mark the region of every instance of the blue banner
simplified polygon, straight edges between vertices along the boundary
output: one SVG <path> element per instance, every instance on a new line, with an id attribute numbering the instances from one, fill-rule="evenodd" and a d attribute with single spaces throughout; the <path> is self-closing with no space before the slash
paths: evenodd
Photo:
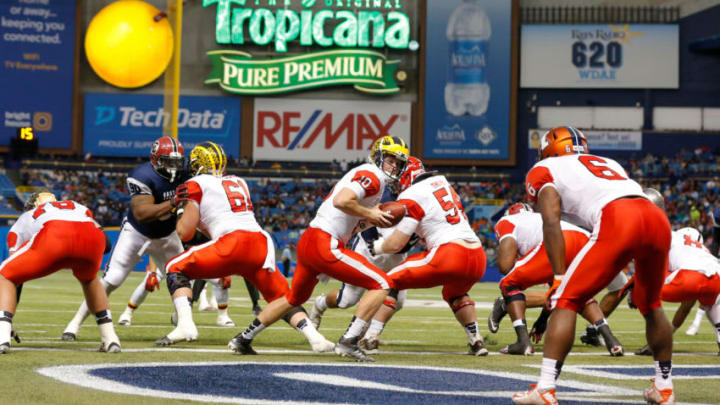
<path id="1" fill-rule="evenodd" d="M 163 110 L 163 95 L 123 94 L 103 94 L 85 93 L 83 152 L 101 156 L 131 156 L 147 157 L 153 141 L 162 135 L 164 121 L 169 120 L 170 113 Z M 206 141 L 210 141 L 220 144 L 229 156 L 237 157 L 239 153 L 241 100 L 237 97 L 215 97 L 181 96 L 178 117 L 178 137 L 184 147 L 187 154 L 196 144 Z"/>
<path id="2" fill-rule="evenodd" d="M 42 1 L 4 0 L 0 2 L 0 95 L 0 145 L 7 145 L 15 135 L 18 127 L 33 127 L 41 148 L 70 148 L 72 124 L 76 0 L 46 0 Z"/>
<path id="3" fill-rule="evenodd" d="M 425 110 L 423 157 L 433 159 L 506 160 L 510 158 L 510 142 L 509 125 L 510 121 L 511 61 L 511 1 L 480 0 L 476 1 L 448 0 L 428 2 L 427 10 Z"/>

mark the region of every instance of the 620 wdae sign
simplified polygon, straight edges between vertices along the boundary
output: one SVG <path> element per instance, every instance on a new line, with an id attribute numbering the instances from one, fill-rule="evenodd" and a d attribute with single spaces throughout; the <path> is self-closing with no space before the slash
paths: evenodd
<path id="1" fill-rule="evenodd" d="M 345 159 L 349 161 L 366 157 L 374 140 L 385 135 L 399 136 L 409 144 L 410 138 L 410 102 L 400 102 L 323 100 L 293 100 L 257 98 L 255 103 L 253 154 L 256 160 L 290 161 L 327 161 Z"/>

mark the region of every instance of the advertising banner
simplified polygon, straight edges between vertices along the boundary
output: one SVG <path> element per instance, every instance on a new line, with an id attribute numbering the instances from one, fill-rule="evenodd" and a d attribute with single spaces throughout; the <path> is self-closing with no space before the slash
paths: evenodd
<path id="1" fill-rule="evenodd" d="M 458 0 L 428 2 L 427 19 L 425 93 L 425 113 L 423 157 L 435 159 L 488 160 L 510 160 L 510 126 L 511 56 L 511 1 L 480 0 L 471 2 Z"/>
<path id="2" fill-rule="evenodd" d="M 279 99 L 275 98 L 255 98 L 253 156 L 257 160 L 286 161 L 316 161 L 329 162 L 333 160 L 343 160 L 352 161 L 366 158 L 372 144 L 378 137 L 389 135 L 401 137 L 409 144 L 411 129 L 410 110 L 412 106 L 408 102 Z"/>
<path id="3" fill-rule="evenodd" d="M 0 95 L 0 145 L 9 145 L 10 138 L 14 138 L 18 127 L 32 127 L 40 148 L 71 148 L 72 120 L 76 0 L 48 0 L 38 1 L 16 0 L 2 0 L 0 4 Z"/>
<path id="4" fill-rule="evenodd" d="M 554 88 L 678 88 L 679 72 L 679 32 L 678 25 L 644 24 L 600 25 L 523 25 L 521 36 L 521 87 Z M 540 61 L 551 61 L 547 63 L 537 63 Z"/>
<path id="5" fill-rule="evenodd" d="M 87 93 L 85 97 L 83 150 L 99 156 L 147 156 L 154 140 L 161 136 L 164 122 L 170 119 L 170 112 L 164 112 L 162 95 L 124 94 L 105 94 Z M 240 132 L 240 108 L 241 102 L 239 98 L 221 97 L 181 96 L 178 114 L 178 137 L 184 147 L 187 154 L 195 145 L 204 141 L 210 141 L 220 144 L 229 156 L 238 156 Z"/>
<path id="6" fill-rule="evenodd" d="M 642 131 L 613 131 L 591 130 L 583 130 L 582 132 L 586 137 L 590 146 L 591 152 L 598 150 L 631 151 L 638 151 L 642 150 Z M 537 150 L 540 142 L 540 137 L 548 130 L 538 129 L 532 129 L 528 131 L 528 147 L 532 150 Z"/>
<path id="7" fill-rule="evenodd" d="M 224 49 L 211 50 L 207 52 L 213 67 L 204 84 L 217 85 L 224 90 L 235 94 L 258 95 L 279 94 L 329 86 L 348 85 L 359 91 L 371 94 L 394 94 L 401 91 L 395 80 L 404 81 L 408 79 L 407 72 L 397 69 L 401 61 L 396 53 L 388 58 L 388 51 L 411 52 L 419 48 L 418 40 L 413 39 L 412 15 L 416 8 L 415 4 L 407 7 L 399 0 L 318 1 L 314 0 L 256 0 L 252 2 L 232 0 L 203 1 L 203 6 L 216 8 L 215 41 L 218 45 L 242 47 L 243 51 Z M 273 58 L 257 59 L 247 49 L 265 56 L 270 47 Z"/>

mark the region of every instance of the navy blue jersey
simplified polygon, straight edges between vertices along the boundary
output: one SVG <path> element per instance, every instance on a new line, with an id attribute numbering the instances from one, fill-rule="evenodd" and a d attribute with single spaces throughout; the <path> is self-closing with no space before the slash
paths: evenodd
<path id="1" fill-rule="evenodd" d="M 129 173 L 127 180 L 127 188 L 131 198 L 137 195 L 152 195 L 154 198 L 154 203 L 158 204 L 171 199 L 174 197 L 176 187 L 190 178 L 185 171 L 179 172 L 172 183 L 166 178 L 157 173 L 150 162 L 147 162 L 138 166 Z M 175 229 L 176 220 L 174 215 L 168 214 L 168 218 L 143 223 L 139 223 L 135 218 L 131 208 L 129 208 L 126 217 L 129 223 L 143 235 L 149 238 L 155 239 L 165 237 L 171 234 Z"/>

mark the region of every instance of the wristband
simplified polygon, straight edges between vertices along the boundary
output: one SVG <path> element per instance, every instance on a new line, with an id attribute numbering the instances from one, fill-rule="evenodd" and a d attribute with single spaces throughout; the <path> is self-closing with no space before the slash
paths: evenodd
<path id="1" fill-rule="evenodd" d="M 379 238 L 373 242 L 373 250 L 375 255 L 379 255 L 385 253 L 382 248 L 384 242 L 384 238 Z"/>

